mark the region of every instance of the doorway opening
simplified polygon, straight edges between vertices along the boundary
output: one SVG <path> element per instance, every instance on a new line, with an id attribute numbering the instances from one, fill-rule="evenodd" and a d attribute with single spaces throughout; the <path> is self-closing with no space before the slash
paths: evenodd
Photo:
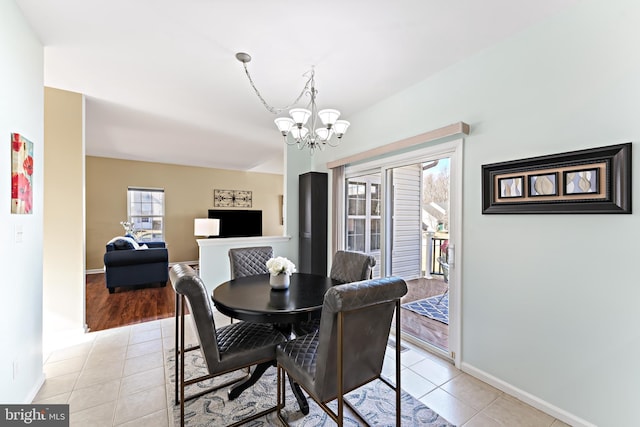
<path id="1" fill-rule="evenodd" d="M 444 352 L 449 352 L 449 272 L 448 257 L 449 231 L 450 157 L 443 157 L 402 168 L 394 171 L 394 179 L 396 183 L 394 199 L 394 229 L 404 234 L 393 236 L 393 246 L 392 259 L 404 268 L 399 271 L 408 284 L 408 294 L 402 299 L 403 332 Z M 416 207 L 419 211 L 417 225 L 414 216 Z M 398 273 L 398 269 L 392 266 L 392 275 Z M 419 229 L 418 243 L 414 232 Z M 415 265 L 419 265 L 419 272 L 415 271 Z M 419 260 L 416 260 L 414 254 L 419 254 Z"/>

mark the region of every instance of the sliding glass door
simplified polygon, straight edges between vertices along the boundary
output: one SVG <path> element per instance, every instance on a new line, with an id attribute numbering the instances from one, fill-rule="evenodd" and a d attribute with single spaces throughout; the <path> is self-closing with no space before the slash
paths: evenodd
<path id="1" fill-rule="evenodd" d="M 448 263 L 449 232 L 451 227 L 450 176 L 452 157 L 445 153 L 438 155 L 427 155 L 408 161 L 384 162 L 377 167 L 359 171 L 357 167 L 345 169 L 345 245 L 347 250 L 369 253 L 376 258 L 375 276 L 400 276 L 407 282 L 409 291 L 402 301 L 402 329 L 404 334 L 427 346 L 431 346 L 444 355 L 452 357 L 449 341 L 449 303 L 450 267 Z"/>

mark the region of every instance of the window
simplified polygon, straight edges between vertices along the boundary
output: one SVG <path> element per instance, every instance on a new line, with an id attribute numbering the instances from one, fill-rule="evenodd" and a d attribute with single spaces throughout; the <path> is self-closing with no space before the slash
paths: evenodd
<path id="1" fill-rule="evenodd" d="M 347 239 L 347 250 L 365 252 L 365 232 L 366 210 L 366 183 L 352 181 L 348 183 L 347 197 L 348 201 Z"/>
<path id="2" fill-rule="evenodd" d="M 368 253 L 380 251 L 380 235 L 381 229 L 380 218 L 380 206 L 381 204 L 380 193 L 379 173 L 375 175 L 355 178 L 348 180 L 347 189 L 347 212 L 346 235 L 346 250 L 363 252 Z"/>
<path id="3" fill-rule="evenodd" d="M 370 251 L 380 251 L 380 207 L 381 203 L 380 196 L 380 184 L 372 183 L 370 186 L 370 210 L 369 214 L 370 220 Z"/>
<path id="4" fill-rule="evenodd" d="M 142 241 L 151 241 L 164 240 L 164 189 L 136 188 L 129 187 L 127 196 L 128 214 L 128 219 L 133 225 L 136 235 L 137 240 Z"/>

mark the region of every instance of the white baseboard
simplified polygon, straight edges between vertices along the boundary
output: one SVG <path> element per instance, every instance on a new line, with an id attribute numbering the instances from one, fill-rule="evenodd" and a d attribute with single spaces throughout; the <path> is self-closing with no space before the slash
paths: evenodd
<path id="1" fill-rule="evenodd" d="M 40 376 L 30 391 L 27 395 L 25 401 L 26 404 L 31 404 L 40 390 L 45 381 L 46 377 L 43 371 L 40 375 Z"/>
<path id="2" fill-rule="evenodd" d="M 481 380 L 494 387 L 526 403 L 531 406 L 544 412 L 563 422 L 575 427 L 597 427 L 597 426 L 547 402 L 498 378 L 483 371 L 467 363 L 463 362 L 461 365 L 461 370 L 476 378 Z"/>
<path id="3" fill-rule="evenodd" d="M 179 264 L 196 265 L 200 262 L 197 260 L 193 261 L 185 261 L 175 262 L 169 263 L 169 267 L 171 267 L 174 265 Z M 104 273 L 104 268 L 100 268 L 102 269 L 95 269 L 85 270 L 86 275 L 87 274 L 95 274 Z"/>

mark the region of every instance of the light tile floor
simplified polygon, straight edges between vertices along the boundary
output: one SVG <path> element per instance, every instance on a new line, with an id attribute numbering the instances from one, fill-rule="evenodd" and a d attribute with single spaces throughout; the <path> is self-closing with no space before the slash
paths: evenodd
<path id="1" fill-rule="evenodd" d="M 174 318 L 170 318 L 87 334 L 78 341 L 53 351 L 45 356 L 44 370 L 47 378 L 33 403 L 70 403 L 70 426 L 116 426 L 173 427 L 172 408 L 167 406 L 167 396 L 174 392 L 168 381 L 164 352 L 174 347 Z M 467 427 L 560 427 L 566 424 L 460 371 L 446 361 L 403 342 L 410 349 L 403 352 L 401 358 L 401 379 L 403 389 L 456 425 Z M 391 379 L 395 375 L 395 351 L 389 347 L 385 361 L 383 373 Z M 216 325 L 228 324 L 228 318 L 216 313 Z M 195 342 L 193 329 L 187 328 L 186 340 L 189 344 Z"/>

